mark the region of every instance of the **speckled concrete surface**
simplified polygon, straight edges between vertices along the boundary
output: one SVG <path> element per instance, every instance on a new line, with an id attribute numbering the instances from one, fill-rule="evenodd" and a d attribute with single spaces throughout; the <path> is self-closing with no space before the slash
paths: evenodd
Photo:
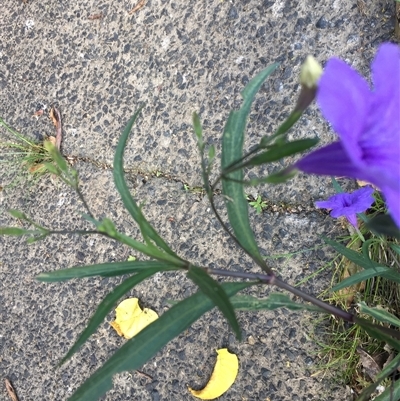
<path id="1" fill-rule="evenodd" d="M 183 2 L 149 1 L 134 16 L 127 13 L 134 5 L 127 1 L 79 1 L 32 0 L 26 5 L 16 0 L 4 0 L 0 23 L 0 114 L 11 126 L 34 138 L 54 131 L 47 117 L 31 118 L 36 109 L 57 103 L 61 109 L 64 125 L 63 153 L 110 165 L 121 129 L 140 103 L 145 102 L 145 108 L 126 151 L 126 167 L 140 169 L 144 175 L 130 175 L 133 190 L 138 199 L 145 202 L 144 213 L 175 249 L 197 263 L 254 270 L 247 257 L 237 251 L 210 215 L 206 200 L 182 189 L 184 182 L 192 186 L 200 184 L 197 154 L 190 121 L 192 110 L 200 111 L 208 141 L 219 148 L 222 128 L 230 108 L 239 104 L 242 86 L 262 68 L 278 59 L 282 66 L 262 88 L 251 114 L 246 148 L 255 143 L 261 135 L 272 131 L 291 109 L 298 92 L 297 77 L 302 60 L 311 52 L 322 62 L 332 55 L 339 55 L 367 74 L 376 45 L 390 38 L 393 30 L 393 2 L 378 1 L 361 11 L 355 1 L 316 2 L 309 0 Z M 27 247 L 22 240 L 0 238 L 2 254 L 1 265 L 0 376 L 12 379 L 21 401 L 64 400 L 123 343 L 105 322 L 85 346 L 63 368 L 55 369 L 56 364 L 72 344 L 104 295 L 120 282 L 119 278 L 95 279 L 50 285 L 34 282 L 33 276 L 43 271 L 90 263 L 127 259 L 129 250 L 101 237 L 81 238 L 65 236 Z M 121 374 L 115 378 L 114 389 L 102 399 L 111 401 L 140 400 L 191 400 L 186 387 L 204 384 L 212 368 L 215 348 L 227 346 L 240 357 L 240 371 L 237 382 L 220 400 L 350 400 L 348 389 L 334 385 L 330 378 L 311 377 L 316 361 L 317 349 L 309 339 L 312 316 L 285 312 L 239 313 L 245 341 L 238 343 L 217 311 L 212 311 L 166 347 L 141 369 L 153 379 L 134 372 Z M 285 202 L 292 206 L 288 211 L 269 211 L 260 217 L 252 213 L 251 218 L 265 255 L 291 252 L 321 244 L 318 235 L 334 230 L 331 221 L 311 208 L 312 200 L 331 192 L 326 180 L 301 176 L 286 187 L 265 188 L 259 191 L 271 202 Z M 55 227 L 81 227 L 80 204 L 67 188 L 48 179 L 29 190 L 23 187 L 0 191 L 0 225 L 12 223 L 5 210 L 11 207 L 18 208 Z M 85 195 L 98 216 L 107 214 L 126 232 L 136 236 L 137 230 L 122 207 L 112 183 L 111 172 L 86 163 L 78 163 Z M 158 275 L 131 292 L 160 314 L 168 308 L 167 299 L 180 299 L 193 292 L 194 286 L 182 275 Z M 292 283 L 317 270 L 329 256 L 326 249 L 309 252 L 288 260 L 271 260 L 272 264 Z M 333 137 L 313 107 L 293 132 L 294 137 L 318 135 L 324 143 Z M 317 293 L 330 278 L 323 276 L 308 285 Z M 150 177 L 155 170 L 175 179 Z M 93 21 L 87 17 L 103 12 L 103 19 Z M 7 184 L 8 175 L 3 170 L 1 186 Z M 268 294 L 268 289 L 257 289 L 256 295 Z M 0 389 L 0 401 L 7 401 L 7 395 Z"/>

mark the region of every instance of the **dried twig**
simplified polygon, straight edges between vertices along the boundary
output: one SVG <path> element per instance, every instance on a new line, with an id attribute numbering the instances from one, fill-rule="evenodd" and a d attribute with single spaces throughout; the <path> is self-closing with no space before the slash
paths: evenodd
<path id="1" fill-rule="evenodd" d="M 145 377 L 150 380 L 153 380 L 153 377 L 139 370 L 135 370 L 135 372 Z"/>
<path id="2" fill-rule="evenodd" d="M 61 116 L 60 112 L 54 105 L 50 110 L 50 117 L 52 120 L 56 128 L 56 142 L 55 144 L 58 150 L 60 150 L 61 143 L 62 137 L 62 133 Z"/>
<path id="3" fill-rule="evenodd" d="M 95 14 L 90 15 L 88 18 L 90 20 L 98 20 L 103 18 L 104 16 L 102 12 L 101 13 Z"/>
<path id="4" fill-rule="evenodd" d="M 129 14 L 133 14 L 134 13 L 140 9 L 145 5 L 145 0 L 140 0 L 129 12 Z"/>
<path id="5" fill-rule="evenodd" d="M 8 393 L 12 401 L 18 401 L 18 398 L 14 389 L 11 383 L 8 379 L 5 379 L 5 386 Z"/>

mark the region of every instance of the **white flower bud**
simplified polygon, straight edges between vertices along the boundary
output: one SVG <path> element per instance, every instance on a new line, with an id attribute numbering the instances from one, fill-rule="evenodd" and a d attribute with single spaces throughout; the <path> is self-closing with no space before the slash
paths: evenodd
<path id="1" fill-rule="evenodd" d="M 322 73 L 322 67 L 314 57 L 309 54 L 306 59 L 301 68 L 300 77 L 300 81 L 302 85 L 308 88 L 315 88 Z"/>

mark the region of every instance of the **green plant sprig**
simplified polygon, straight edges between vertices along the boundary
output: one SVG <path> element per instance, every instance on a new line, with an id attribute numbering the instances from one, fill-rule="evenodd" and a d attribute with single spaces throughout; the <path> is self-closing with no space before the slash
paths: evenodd
<path id="1" fill-rule="evenodd" d="M 56 164 L 46 164 L 47 169 L 60 177 L 62 181 L 76 191 L 88 213 L 82 217 L 95 225 L 95 230 L 77 230 L 78 234 L 100 234 L 116 240 L 145 255 L 152 260 L 108 263 L 54 271 L 40 274 L 36 279 L 47 282 L 94 276 L 109 276 L 131 274 L 102 301 L 86 327 L 61 363 L 71 357 L 96 329 L 118 299 L 139 283 L 159 272 L 182 271 L 199 289 L 197 293 L 175 304 L 158 319 L 125 344 L 100 368 L 75 391 L 68 401 L 85 401 L 96 400 L 112 387 L 112 376 L 117 373 L 138 368 L 166 344 L 214 306 L 219 308 L 240 340 L 241 333 L 234 309 L 255 310 L 283 307 L 295 310 L 312 310 L 330 314 L 362 328 L 372 336 L 386 342 L 400 351 L 400 332 L 374 324 L 342 309 L 321 300 L 287 283 L 278 276 L 267 263 L 266 258 L 262 256 L 250 225 L 248 210 L 249 206 L 244 191 L 243 168 L 280 160 L 284 157 L 302 152 L 315 144 L 316 140 L 286 142 L 285 134 L 300 117 L 301 113 L 297 108 L 269 139 L 262 138 L 257 150 L 268 149 L 249 159 L 255 152 L 243 156 L 243 147 L 246 124 L 254 97 L 266 79 L 277 68 L 277 64 L 273 64 L 250 81 L 242 92 L 243 103 L 239 110 L 231 112 L 225 126 L 222 140 L 221 173 L 214 184 L 210 184 L 209 179 L 215 155 L 214 147 L 209 147 L 207 159 L 200 120 L 194 113 L 193 122 L 201 159 L 202 176 L 205 190 L 215 216 L 229 236 L 261 269 L 262 273 L 248 273 L 197 266 L 179 256 L 161 237 L 146 219 L 130 192 L 124 176 L 123 156 L 129 134 L 140 113 L 141 108 L 132 116 L 122 134 L 115 153 L 113 166 L 114 182 L 125 207 L 140 229 L 143 241 L 139 241 L 119 232 L 112 221 L 107 218 L 97 221 L 91 212 L 79 188 L 78 172 L 69 168 L 65 160 L 54 146 L 47 144 L 46 149 Z M 292 301 L 284 294 L 273 294 L 263 301 L 235 294 L 253 285 L 274 285 L 312 304 L 302 304 Z M 25 218 L 37 230 L 29 230 L 13 227 L 0 228 L 0 234 L 13 235 L 27 235 L 36 240 L 52 235 L 61 235 L 72 232 L 68 230 L 49 230 Z M 214 187 L 221 180 L 230 228 L 221 218 L 214 201 Z M 238 282 L 220 284 L 210 276 L 237 278 L 242 280 Z M 287 178 L 294 171 L 284 171 L 281 178 Z M 329 243 L 341 251 L 340 244 Z M 366 259 L 356 258 L 358 263 L 364 263 Z M 366 266 L 376 270 L 378 266 Z"/>

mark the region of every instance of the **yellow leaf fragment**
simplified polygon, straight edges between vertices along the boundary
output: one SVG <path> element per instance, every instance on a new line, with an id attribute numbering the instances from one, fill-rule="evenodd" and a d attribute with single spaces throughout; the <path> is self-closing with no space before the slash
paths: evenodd
<path id="1" fill-rule="evenodd" d="M 217 360 L 213 372 L 209 381 L 203 390 L 194 390 L 189 387 L 191 394 L 198 398 L 205 400 L 211 400 L 219 397 L 229 389 L 237 377 L 239 366 L 237 355 L 230 353 L 226 348 L 217 350 Z"/>
<path id="2" fill-rule="evenodd" d="M 158 318 L 157 312 L 147 308 L 141 309 L 137 298 L 128 298 L 120 303 L 115 310 L 116 312 L 116 320 L 110 323 L 120 336 L 123 336 L 127 339 L 132 338 L 147 326 Z"/>

